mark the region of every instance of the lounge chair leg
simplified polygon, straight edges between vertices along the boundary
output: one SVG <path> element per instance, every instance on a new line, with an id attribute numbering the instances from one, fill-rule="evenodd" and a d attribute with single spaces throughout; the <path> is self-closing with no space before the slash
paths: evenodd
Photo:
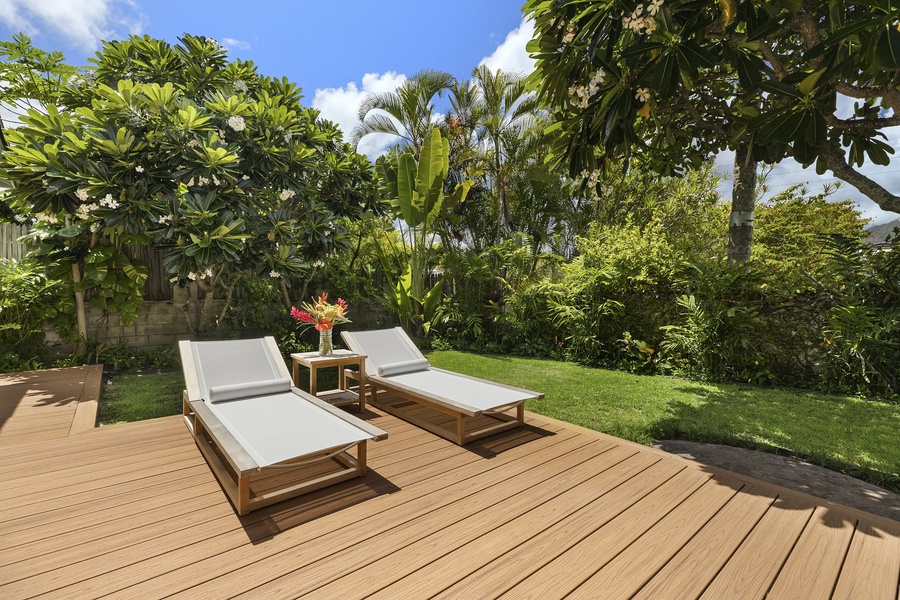
<path id="1" fill-rule="evenodd" d="M 367 440 L 363 440 L 358 444 L 357 455 L 357 464 L 359 473 L 361 476 L 367 474 Z"/>
<path id="2" fill-rule="evenodd" d="M 518 404 L 517 409 L 517 419 L 519 422 L 524 424 L 525 419 L 524 416 L 525 408 L 525 404 L 526 403 L 522 402 Z"/>
<path id="3" fill-rule="evenodd" d="M 238 514 L 242 516 L 248 514 L 250 501 L 249 494 L 250 490 L 249 477 L 245 476 L 240 476 L 238 480 Z"/>
<path id="4" fill-rule="evenodd" d="M 466 430 L 466 422 L 465 424 L 466 415 L 460 414 L 458 418 L 457 431 L 457 443 L 461 446 L 465 444 L 466 438 L 465 432 Z"/>

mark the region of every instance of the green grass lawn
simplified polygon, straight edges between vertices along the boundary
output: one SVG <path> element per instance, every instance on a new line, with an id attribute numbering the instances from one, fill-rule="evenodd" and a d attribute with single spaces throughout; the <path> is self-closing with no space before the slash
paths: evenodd
<path id="1" fill-rule="evenodd" d="M 546 399 L 527 403 L 528 410 L 647 445 L 657 439 L 683 439 L 779 451 L 785 449 L 818 464 L 864 479 L 900 493 L 900 405 L 801 391 L 728 384 L 706 384 L 672 378 L 634 375 L 622 372 L 588 368 L 564 362 L 493 355 L 480 355 L 451 351 L 434 351 L 427 356 L 435 366 L 543 392 Z M 117 375 L 110 384 L 104 384 L 100 404 L 100 423 L 131 421 L 180 413 L 183 382 L 180 372 L 137 375 Z"/>
<path id="2" fill-rule="evenodd" d="M 98 409 L 98 424 L 107 425 L 119 422 L 127 422 L 180 414 L 182 410 L 182 392 L 184 388 L 183 375 L 179 372 L 135 374 L 120 374 L 111 379 L 104 379 Z"/>

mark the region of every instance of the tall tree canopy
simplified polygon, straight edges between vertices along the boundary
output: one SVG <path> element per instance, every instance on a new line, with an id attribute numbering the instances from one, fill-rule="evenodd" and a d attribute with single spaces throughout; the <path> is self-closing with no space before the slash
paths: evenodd
<path id="1" fill-rule="evenodd" d="M 207 292 L 202 322 L 192 325 L 203 330 L 216 289 L 229 296 L 242 275 L 253 274 L 280 279 L 304 276 L 342 240 L 337 217 L 357 217 L 371 205 L 372 175 L 368 161 L 342 142 L 337 127 L 318 118 L 318 112 L 300 105 L 301 90 L 290 81 L 258 75 L 254 63 L 227 59 L 225 50 L 212 39 L 185 35 L 176 46 L 147 36 L 107 42 L 93 61 L 95 69 L 78 72 L 59 85 L 42 110 L 29 109 L 21 127 L 7 131 L 8 148 L 0 160 L 0 175 L 16 185 L 3 196 L 13 211 L 33 224 L 36 243 L 32 255 L 52 268 L 79 293 L 90 287 L 98 289 L 92 300 L 104 309 L 121 312 L 126 320 L 135 317 L 147 269 L 128 260 L 122 251 L 123 244 L 153 244 L 166 249 L 165 265 L 174 281 L 193 281 Z M 82 310 L 78 333 L 86 335 Z"/>
<path id="2" fill-rule="evenodd" d="M 900 11 L 895 0 L 850 3 L 837 0 L 652 0 L 648 3 L 631 0 L 528 0 L 523 11 L 535 19 L 535 38 L 528 47 L 538 64 L 533 81 L 541 99 L 553 108 L 559 135 L 553 149 L 555 156 L 568 164 L 571 175 L 601 167 L 614 158 L 637 159 L 656 172 L 673 175 L 698 166 L 716 152 L 728 148 L 736 151 L 730 257 L 741 260 L 749 256 L 756 162 L 776 163 L 790 156 L 805 166 L 815 163 L 820 174 L 828 169 L 863 192 L 883 209 L 900 212 L 900 197 L 859 171 L 867 159 L 877 165 L 888 165 L 893 150 L 885 141 L 884 128 L 900 125 Z"/>

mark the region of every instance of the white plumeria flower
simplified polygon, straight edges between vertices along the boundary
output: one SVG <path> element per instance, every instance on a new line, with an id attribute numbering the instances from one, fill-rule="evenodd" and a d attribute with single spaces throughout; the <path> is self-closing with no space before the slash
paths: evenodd
<path id="1" fill-rule="evenodd" d="M 197 140 L 193 139 L 191 139 L 187 144 L 188 147 L 195 147 L 199 146 L 199 142 Z"/>
<path id="2" fill-rule="evenodd" d="M 228 126 L 232 128 L 233 130 L 238 132 L 244 130 L 246 126 L 244 119 L 240 116 L 235 115 L 228 118 Z"/>
<path id="3" fill-rule="evenodd" d="M 246 83 L 242 80 L 238 79 L 233 82 L 233 87 L 235 91 L 240 92 L 246 93 L 248 91 L 248 87 Z"/>
<path id="4" fill-rule="evenodd" d="M 242 176 L 242 180 L 245 181 L 249 180 L 251 178 L 246 174 Z"/>
<path id="5" fill-rule="evenodd" d="M 138 173 L 143 173 L 145 168 L 139 165 L 135 167 L 135 171 Z"/>
<path id="6" fill-rule="evenodd" d="M 282 189 L 279 195 L 279 198 L 283 201 L 285 201 L 295 196 L 295 192 L 293 190 L 289 189 Z"/>
<path id="7" fill-rule="evenodd" d="M 100 206 L 105 206 L 111 209 L 119 208 L 119 202 L 113 198 L 112 194 L 107 194 L 100 202 Z"/>
<path id="8" fill-rule="evenodd" d="M 574 24 L 570 23 L 566 27 L 565 33 L 562 39 L 563 43 L 567 44 L 573 41 L 576 34 L 577 30 Z"/>
<path id="9" fill-rule="evenodd" d="M 663 4 L 663 0 L 652 0 L 648 5 L 648 11 L 650 15 L 656 15 L 661 8 Z"/>
<path id="10" fill-rule="evenodd" d="M 88 190 L 84 188 L 79 188 L 75 193 L 76 197 L 83 202 L 85 202 L 90 198 Z"/>
<path id="11" fill-rule="evenodd" d="M 642 102 L 646 102 L 650 100 L 651 96 L 650 89 L 643 87 L 637 89 L 637 92 L 635 96 L 636 99 Z"/>
<path id="12" fill-rule="evenodd" d="M 274 270 L 269 273 L 270 278 L 281 278 L 282 276 L 281 274 Z"/>

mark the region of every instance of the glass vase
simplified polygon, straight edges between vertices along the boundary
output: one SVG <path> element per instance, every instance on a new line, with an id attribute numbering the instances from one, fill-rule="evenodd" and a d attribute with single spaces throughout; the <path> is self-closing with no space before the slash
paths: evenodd
<path id="1" fill-rule="evenodd" d="M 329 356 L 333 354 L 332 334 L 332 330 L 327 330 L 325 331 L 320 331 L 319 350 L 319 355 L 324 356 Z"/>

